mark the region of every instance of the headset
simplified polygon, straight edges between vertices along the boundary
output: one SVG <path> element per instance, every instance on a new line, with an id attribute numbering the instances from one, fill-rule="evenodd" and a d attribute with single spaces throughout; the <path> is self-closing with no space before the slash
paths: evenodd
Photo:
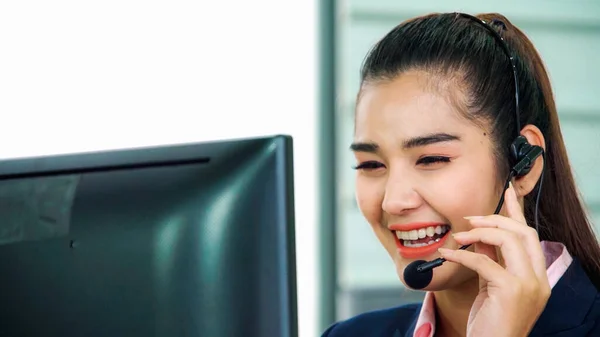
<path id="1" fill-rule="evenodd" d="M 537 158 L 541 155 L 543 158 L 545 168 L 545 154 L 543 148 L 539 146 L 530 144 L 524 136 L 520 135 L 521 128 L 520 123 L 519 90 L 519 85 L 515 61 L 507 44 L 502 37 L 493 27 L 483 20 L 471 15 L 463 13 L 455 13 L 459 16 L 469 19 L 482 26 L 491 33 L 501 47 L 508 58 L 512 69 L 515 89 L 515 108 L 517 132 L 517 137 L 511 144 L 509 149 L 511 170 L 504 186 L 503 192 L 494 214 L 498 214 L 502 207 L 504 200 L 504 195 L 509 186 L 510 181 L 514 178 L 522 177 L 528 174 L 531 170 Z M 433 276 L 433 268 L 440 266 L 446 261 L 444 258 L 439 258 L 429 262 L 422 260 L 414 261 L 405 268 L 404 275 L 404 279 L 408 286 L 414 289 L 421 289 L 425 287 L 430 283 Z M 544 172 L 544 167 L 541 173 L 537 193 L 535 211 L 535 223 L 536 229 L 539 233 L 538 214 L 538 208 Z M 493 20 L 492 23 L 497 23 L 505 27 L 504 23 L 498 20 Z M 470 244 L 458 248 L 461 250 L 468 248 Z"/>

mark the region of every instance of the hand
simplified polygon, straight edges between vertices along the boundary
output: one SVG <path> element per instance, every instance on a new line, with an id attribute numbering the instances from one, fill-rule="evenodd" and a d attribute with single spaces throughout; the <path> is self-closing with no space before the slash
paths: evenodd
<path id="1" fill-rule="evenodd" d="M 545 259 L 537 233 L 534 229 L 528 226 L 517 199 L 512 183 L 505 193 L 505 201 L 504 208 L 508 216 L 496 215 L 467 218 L 474 228 L 467 232 L 455 233 L 454 238 L 460 245 L 474 244 L 474 251 L 440 249 L 440 253 L 445 259 L 462 265 L 477 272 L 479 276 L 479 293 L 471 309 L 467 326 L 467 336 L 527 336 L 533 327 L 547 303 L 551 290 L 547 276 Z M 500 248 L 505 267 L 498 263 L 496 247 Z"/>

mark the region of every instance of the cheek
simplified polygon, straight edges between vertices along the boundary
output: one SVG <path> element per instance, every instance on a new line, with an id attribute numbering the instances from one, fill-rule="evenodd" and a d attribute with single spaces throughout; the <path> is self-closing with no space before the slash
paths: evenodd
<path id="1" fill-rule="evenodd" d="M 495 181 L 490 168 L 481 166 L 477 167 L 469 166 L 471 167 L 458 167 L 447 175 L 435 179 L 429 182 L 429 184 L 435 184 L 435 194 L 431 194 L 428 199 L 432 201 L 431 205 L 449 221 L 457 231 L 467 230 L 467 223 L 463 216 L 486 215 L 492 214 L 500 197 L 495 195 Z"/>
<path id="2" fill-rule="evenodd" d="M 356 180 L 356 197 L 358 206 L 366 220 L 373 226 L 380 224 L 382 213 L 382 203 L 384 195 L 384 184 L 369 180 L 359 176 Z"/>

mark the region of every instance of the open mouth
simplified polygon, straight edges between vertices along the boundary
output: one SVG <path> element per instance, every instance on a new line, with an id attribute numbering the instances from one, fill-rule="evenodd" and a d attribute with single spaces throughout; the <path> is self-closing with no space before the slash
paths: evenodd
<path id="1" fill-rule="evenodd" d="M 398 251 L 399 254 L 405 258 L 411 259 L 420 258 L 424 258 L 436 253 L 438 248 L 443 247 L 451 231 L 451 226 L 444 224 L 432 224 L 429 226 L 423 226 L 423 227 L 410 230 L 392 230 Z"/>
<path id="2" fill-rule="evenodd" d="M 411 248 L 416 248 L 428 246 L 437 243 L 450 231 L 450 227 L 447 225 L 439 225 L 435 226 L 431 226 L 424 228 L 416 229 L 408 231 L 393 231 L 398 239 L 400 244 L 403 246 Z"/>

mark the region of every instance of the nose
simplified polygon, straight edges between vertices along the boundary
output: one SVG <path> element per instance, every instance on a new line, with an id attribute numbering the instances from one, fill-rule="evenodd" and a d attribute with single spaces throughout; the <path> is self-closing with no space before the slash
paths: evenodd
<path id="1" fill-rule="evenodd" d="M 397 175 L 394 177 L 390 176 L 387 182 L 384 196 L 382 206 L 383 211 L 391 215 L 402 215 L 418 208 L 422 205 L 423 201 L 421 197 L 414 188 L 413 180 L 406 176 L 402 177 Z"/>

